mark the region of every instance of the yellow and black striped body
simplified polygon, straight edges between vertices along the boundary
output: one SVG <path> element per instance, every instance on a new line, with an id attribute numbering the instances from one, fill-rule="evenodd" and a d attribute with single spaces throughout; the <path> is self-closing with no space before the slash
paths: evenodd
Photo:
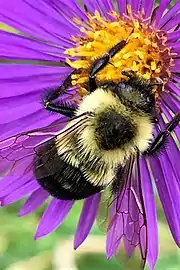
<path id="1" fill-rule="evenodd" d="M 136 155 L 137 151 L 142 152 L 146 150 L 152 137 L 152 131 L 153 127 L 150 115 L 137 108 L 127 97 L 121 96 L 121 97 L 112 91 L 102 87 L 97 89 L 92 93 L 84 98 L 77 110 L 75 119 L 71 120 L 55 139 L 42 148 L 40 148 L 35 161 L 35 175 L 41 185 L 55 197 L 59 199 L 74 200 L 85 198 L 102 190 L 112 183 L 116 177 L 116 170 L 119 165 L 123 167 L 132 155 Z"/>

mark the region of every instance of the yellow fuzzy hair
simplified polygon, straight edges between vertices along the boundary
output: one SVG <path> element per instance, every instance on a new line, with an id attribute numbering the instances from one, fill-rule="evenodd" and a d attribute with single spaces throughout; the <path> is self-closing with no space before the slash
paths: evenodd
<path id="1" fill-rule="evenodd" d="M 142 112 L 142 113 L 133 112 L 132 109 L 122 104 L 119 99 L 110 91 L 106 91 L 98 87 L 98 89 L 84 98 L 77 111 L 76 116 L 80 115 L 86 112 L 92 112 L 96 115 L 93 117 L 84 117 L 81 124 L 78 128 L 74 128 L 78 123 L 79 119 L 72 120 L 59 136 L 57 138 L 57 143 L 56 143 L 59 155 L 64 154 L 64 159 L 70 164 L 76 167 L 80 166 L 83 158 L 83 162 L 90 162 L 95 161 L 99 156 L 104 164 L 104 169 L 96 171 L 82 169 L 85 177 L 91 182 L 96 185 L 106 185 L 110 184 L 114 175 L 114 170 L 118 164 L 124 165 L 131 155 L 136 155 L 137 149 L 141 152 L 146 150 L 152 137 L 153 128 L 150 117 Z M 121 148 L 112 150 L 102 150 L 98 148 L 95 128 L 96 124 L 96 116 L 108 108 L 111 108 L 124 117 L 133 123 L 133 125 L 137 127 L 136 135 L 131 141 L 123 145 Z M 75 136 L 77 136 L 79 146 L 80 144 L 81 150 L 79 156 L 76 156 L 78 150 L 74 141 Z M 105 169 L 108 168 L 108 171 Z"/>

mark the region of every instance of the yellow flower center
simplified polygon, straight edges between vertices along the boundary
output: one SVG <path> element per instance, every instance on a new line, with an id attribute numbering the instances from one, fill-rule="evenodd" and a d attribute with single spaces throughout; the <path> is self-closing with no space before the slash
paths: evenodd
<path id="1" fill-rule="evenodd" d="M 107 65 L 97 75 L 97 82 L 105 82 L 109 80 L 115 82 L 119 82 L 123 79 L 128 79 L 122 75 L 122 71 L 128 68 L 136 72 L 136 74 L 147 79 L 158 77 L 162 79 L 165 83 L 168 79 L 170 75 L 170 68 L 173 64 L 173 61 L 171 57 L 171 49 L 166 44 L 167 39 L 166 34 L 162 31 L 155 29 L 145 21 L 143 20 L 140 14 L 137 19 L 133 17 L 130 7 L 128 7 L 129 11 L 129 15 L 123 20 L 115 11 L 110 12 L 109 15 L 112 19 L 108 19 L 100 16 L 100 14 L 96 11 L 94 15 L 88 14 L 88 22 L 81 21 L 75 18 L 74 20 L 79 27 L 82 34 L 72 38 L 76 45 L 75 47 L 66 50 L 65 54 L 71 57 L 65 61 L 72 67 L 78 70 L 78 74 L 72 75 L 72 85 L 77 86 L 79 90 L 78 93 L 82 96 L 87 95 L 87 86 L 89 70 L 95 60 L 105 54 L 116 44 L 123 40 L 127 40 L 127 45 L 113 57 Z"/>

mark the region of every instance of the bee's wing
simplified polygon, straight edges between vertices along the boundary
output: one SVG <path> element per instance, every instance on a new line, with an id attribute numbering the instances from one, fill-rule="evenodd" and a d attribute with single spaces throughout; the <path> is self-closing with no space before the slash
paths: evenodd
<path id="1" fill-rule="evenodd" d="M 124 181 L 124 185 L 120 192 L 113 194 L 110 189 L 106 191 L 102 195 L 97 221 L 100 228 L 106 231 L 107 235 L 107 239 L 106 246 L 107 257 L 110 258 L 114 255 L 119 262 L 124 265 L 125 269 L 143 269 L 146 261 L 147 245 L 147 241 L 146 214 L 144 209 L 144 205 L 142 197 L 142 193 L 139 175 L 139 158 L 132 158 L 129 162 L 125 167 L 120 170 L 120 175 L 116 175 Z"/>
<path id="2" fill-rule="evenodd" d="M 46 150 L 48 144 L 50 146 L 52 141 L 59 137 L 63 140 L 67 141 L 71 139 L 82 123 L 86 121 L 86 114 L 77 117 L 73 120 L 70 126 L 67 125 L 67 122 L 66 118 L 62 118 L 58 121 L 51 125 L 45 128 L 38 129 L 16 135 L 1 141 L 0 142 L 0 177 L 13 176 L 19 177 L 31 174 L 32 175 L 35 157 L 40 158 L 42 157 L 39 149 L 45 148 Z M 49 147 L 48 149 L 49 153 L 44 151 L 43 150 L 42 155 L 47 155 L 46 161 L 48 162 L 48 157 L 54 149 Z M 40 177 L 46 176 L 45 174 Z M 64 145 L 62 142 L 62 147 Z M 68 126 L 64 127 L 66 125 Z"/>

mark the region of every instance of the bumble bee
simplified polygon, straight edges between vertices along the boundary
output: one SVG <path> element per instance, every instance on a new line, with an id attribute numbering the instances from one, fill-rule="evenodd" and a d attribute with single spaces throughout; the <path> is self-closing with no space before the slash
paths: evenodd
<path id="1" fill-rule="evenodd" d="M 160 79 L 146 80 L 136 75 L 133 71 L 125 70 L 123 72 L 127 79 L 122 79 L 117 83 L 110 81 L 97 83 L 96 74 L 106 66 L 112 57 L 126 45 L 127 41 L 123 40 L 117 44 L 104 55 L 95 61 L 90 69 L 87 89 L 89 93 L 78 106 L 67 102 L 60 97 L 67 93 L 68 89 L 71 85 L 71 73 L 60 87 L 50 91 L 42 98 L 43 106 L 48 110 L 66 116 L 65 124 L 62 117 L 55 123 L 47 127 L 22 133 L 0 141 L 0 175 L 4 177 L 14 175 L 19 179 L 18 187 L 21 183 L 21 178 L 28 185 L 35 176 L 41 187 L 54 197 L 61 200 L 76 200 L 88 198 L 93 194 L 101 195 L 101 200 L 98 205 L 100 226 L 104 227 L 103 223 L 108 224 L 105 228 L 109 238 L 112 238 L 118 250 L 121 238 L 123 238 L 126 251 L 130 257 L 138 246 L 141 255 L 140 263 L 146 264 L 147 250 L 147 224 L 146 211 L 142 194 L 140 167 L 140 161 L 141 156 L 153 155 L 159 151 L 170 134 L 177 126 L 180 120 L 180 112 L 166 125 L 165 131 L 161 131 L 155 138 L 153 134 L 153 127 L 158 125 L 158 119 L 156 118 L 155 99 L 153 91 L 153 87 L 161 87 L 162 83 Z M 97 197 L 93 195 L 90 200 Z M 72 72 L 77 73 L 78 69 Z M 119 234 L 115 232 L 120 230 Z"/>
<path id="2" fill-rule="evenodd" d="M 98 87 L 96 80 L 96 74 L 106 66 L 111 58 L 127 44 L 124 40 L 117 44 L 102 57 L 95 61 L 89 72 L 89 95 L 85 96 L 78 108 L 65 102 L 56 102 L 55 100 L 66 91 L 71 79 L 71 73 L 62 86 L 55 91 L 49 92 L 43 100 L 45 108 L 70 118 L 69 124 L 53 139 L 38 149 L 37 153 L 34 159 L 34 173 L 39 184 L 54 197 L 64 200 L 77 200 L 86 198 L 105 189 L 107 186 L 111 186 L 113 193 L 123 187 L 124 179 L 119 179 L 119 167 L 124 168 L 129 159 L 139 153 L 149 155 L 159 150 L 169 134 L 177 125 L 179 121 L 179 114 L 170 122 L 165 131 L 160 134 L 153 140 L 153 125 L 155 121 L 155 100 L 153 92 L 153 86 L 162 84 L 161 80 L 146 80 L 137 76 L 132 71 L 126 70 L 122 74 L 128 77 L 128 80 L 121 80 L 118 84 L 111 81 L 101 83 Z"/>

